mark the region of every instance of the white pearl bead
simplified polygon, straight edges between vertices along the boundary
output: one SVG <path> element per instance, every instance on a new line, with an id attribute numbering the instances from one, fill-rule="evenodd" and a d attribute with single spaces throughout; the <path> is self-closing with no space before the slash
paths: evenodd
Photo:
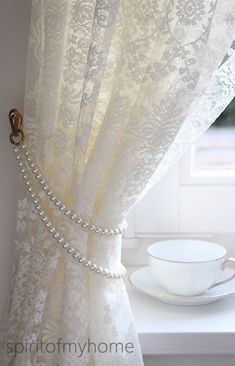
<path id="1" fill-rule="evenodd" d="M 80 257 L 80 254 L 77 252 L 73 254 L 73 258 L 75 258 L 75 259 Z"/>
<path id="2" fill-rule="evenodd" d="M 85 268 L 86 267 L 90 266 L 91 262 L 90 260 L 86 260 L 84 264 Z"/>
<path id="3" fill-rule="evenodd" d="M 20 155 L 16 155 L 16 159 L 19 160 L 20 160 Z"/>
<path id="4" fill-rule="evenodd" d="M 77 260 L 81 263 L 84 263 L 86 259 L 87 258 L 83 257 Z"/>
<path id="5" fill-rule="evenodd" d="M 66 251 L 70 254 L 75 251 L 74 250 L 73 248 L 72 248 L 70 248 Z"/>
<path id="6" fill-rule="evenodd" d="M 93 271 L 97 269 L 97 265 L 94 263 L 93 262 L 90 266 L 90 269 Z"/>
<path id="7" fill-rule="evenodd" d="M 56 206 L 60 206 L 61 204 L 62 203 L 58 200 L 56 200 L 55 203 Z"/>
<path id="8" fill-rule="evenodd" d="M 49 229 L 49 232 L 52 233 L 55 231 L 55 228 L 53 227 Z"/>
<path id="9" fill-rule="evenodd" d="M 76 221 L 76 223 L 81 224 L 82 223 L 82 219 L 80 218 L 79 217 Z"/>
<path id="10" fill-rule="evenodd" d="M 42 206 L 38 205 L 34 208 L 38 211 L 42 208 L 40 207 Z"/>
<path id="11" fill-rule="evenodd" d="M 27 150 L 25 153 L 25 156 L 29 156 L 29 152 Z"/>
<path id="12" fill-rule="evenodd" d="M 23 167 L 20 171 L 22 174 L 25 173 L 25 169 Z M 23 175 L 23 178 L 26 179 L 27 179 L 27 175 L 26 178 L 24 178 L 24 177 Z"/>
<path id="13" fill-rule="evenodd" d="M 55 201 L 56 200 L 56 196 L 52 196 L 50 197 L 51 201 Z"/>
<path id="14" fill-rule="evenodd" d="M 65 210 L 65 206 L 63 205 L 62 204 L 59 208 L 61 211 Z"/>
<path id="15" fill-rule="evenodd" d="M 63 248 L 68 248 L 69 246 L 69 244 L 68 243 L 64 243 L 63 246 Z"/>
<path id="16" fill-rule="evenodd" d="M 101 272 L 103 276 L 106 276 L 107 274 L 106 268 L 105 270 L 104 268 L 102 272 Z"/>
<path id="17" fill-rule="evenodd" d="M 53 192 L 50 191 L 46 192 L 47 196 L 49 196 L 49 197 L 53 194 L 51 193 Z"/>
<path id="18" fill-rule="evenodd" d="M 36 175 L 36 179 L 39 180 L 41 178 L 41 174 L 37 174 L 39 175 Z"/>
<path id="19" fill-rule="evenodd" d="M 49 187 L 46 185 L 44 185 L 43 188 L 44 191 L 48 190 Z"/>
<path id="20" fill-rule="evenodd" d="M 70 215 L 70 217 L 73 221 L 74 220 L 77 218 L 77 215 L 73 213 Z"/>
<path id="21" fill-rule="evenodd" d="M 83 228 L 87 228 L 88 227 L 88 223 L 84 222 L 82 225 Z"/>
<path id="22" fill-rule="evenodd" d="M 66 216 L 70 215 L 71 211 L 67 209 L 64 213 Z"/>
<path id="23" fill-rule="evenodd" d="M 24 166 L 23 165 L 23 164 L 20 160 L 18 163 L 19 168 L 20 167 Z"/>
<path id="24" fill-rule="evenodd" d="M 27 148 L 26 147 L 25 144 L 22 144 L 21 147 L 23 149 Z"/>
<path id="25" fill-rule="evenodd" d="M 51 222 L 47 222 L 46 225 L 47 229 L 48 228 L 52 225 Z"/>

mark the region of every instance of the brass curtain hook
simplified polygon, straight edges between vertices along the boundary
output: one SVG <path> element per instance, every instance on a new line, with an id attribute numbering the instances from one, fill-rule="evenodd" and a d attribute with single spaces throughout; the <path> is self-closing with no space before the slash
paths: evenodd
<path id="1" fill-rule="evenodd" d="M 23 120 L 22 116 L 18 111 L 17 109 L 11 109 L 9 113 L 9 118 L 11 126 L 12 131 L 10 134 L 10 142 L 14 145 L 19 145 L 23 142 L 24 138 L 24 135 L 22 129 L 23 124 Z"/>

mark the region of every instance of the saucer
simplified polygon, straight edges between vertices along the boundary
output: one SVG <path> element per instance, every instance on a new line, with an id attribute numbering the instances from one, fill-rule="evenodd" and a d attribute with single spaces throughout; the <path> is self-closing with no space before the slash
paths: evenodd
<path id="1" fill-rule="evenodd" d="M 152 274 L 149 266 L 138 269 L 130 275 L 129 280 L 133 287 L 140 291 L 157 299 L 168 304 L 188 306 L 204 305 L 212 303 L 222 299 L 230 295 L 235 294 L 235 278 L 228 282 L 217 286 L 200 295 L 188 297 L 180 296 L 169 293 L 169 292 L 157 283 L 155 278 Z M 230 277 L 234 272 L 230 269 L 225 269 L 223 275 L 220 280 L 223 280 Z"/>

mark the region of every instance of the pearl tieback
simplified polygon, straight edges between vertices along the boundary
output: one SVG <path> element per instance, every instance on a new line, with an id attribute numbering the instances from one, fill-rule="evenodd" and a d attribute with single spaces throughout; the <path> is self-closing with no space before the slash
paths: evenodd
<path id="1" fill-rule="evenodd" d="M 96 235 L 107 236 L 122 235 L 126 229 L 126 224 L 112 228 L 102 227 L 85 220 L 67 207 L 60 201 L 49 187 L 47 183 L 44 179 L 38 166 L 33 160 L 25 144 L 23 144 L 24 134 L 21 128 L 23 119 L 17 110 L 14 109 L 9 112 L 9 118 L 11 123 L 12 131 L 10 135 L 10 142 L 14 145 L 14 149 L 22 177 L 26 185 L 30 197 L 37 213 L 38 214 L 50 235 L 52 235 L 58 244 L 80 264 L 94 273 L 99 274 L 110 279 L 120 279 L 125 275 L 126 271 L 124 266 L 120 263 L 120 269 L 117 271 L 113 271 L 96 264 L 91 260 L 81 255 L 81 253 L 71 246 L 52 224 L 46 215 L 40 204 L 41 201 L 38 192 L 34 191 L 30 180 L 26 172 L 27 170 L 31 171 L 32 175 L 42 188 L 42 190 L 55 206 L 59 210 L 68 218 L 75 223 L 81 226 L 82 230 L 90 231 Z"/>
<path id="2" fill-rule="evenodd" d="M 56 207 L 68 217 L 68 218 L 81 226 L 83 230 L 90 231 L 98 235 L 108 236 L 121 235 L 126 229 L 125 225 L 113 228 L 109 228 L 99 227 L 95 224 L 91 224 L 80 217 L 75 213 L 66 207 L 54 194 L 49 188 L 49 187 L 45 180 L 43 179 L 38 167 L 31 157 L 24 143 L 18 147 L 16 145 L 14 149 L 22 177 L 25 182 L 30 198 L 31 198 L 37 213 L 48 231 L 62 248 L 81 264 L 95 273 L 114 279 L 123 277 L 126 271 L 122 263 L 119 271 L 115 272 L 97 265 L 92 261 L 81 255 L 81 253 L 74 249 L 52 225 L 42 208 L 40 204 L 40 196 L 33 190 L 32 185 L 26 173 L 26 167 L 21 156 L 23 155 L 36 180 L 41 184 L 42 189 L 47 195 Z"/>

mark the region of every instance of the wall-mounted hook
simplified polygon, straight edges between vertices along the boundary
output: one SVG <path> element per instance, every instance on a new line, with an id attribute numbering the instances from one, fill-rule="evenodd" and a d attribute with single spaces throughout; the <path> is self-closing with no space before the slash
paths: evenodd
<path id="1" fill-rule="evenodd" d="M 14 145 L 19 145 L 23 142 L 24 138 L 24 135 L 22 130 L 23 120 L 22 116 L 18 111 L 17 109 L 11 109 L 9 113 L 9 118 L 12 130 L 12 131 L 10 134 L 10 142 Z"/>

